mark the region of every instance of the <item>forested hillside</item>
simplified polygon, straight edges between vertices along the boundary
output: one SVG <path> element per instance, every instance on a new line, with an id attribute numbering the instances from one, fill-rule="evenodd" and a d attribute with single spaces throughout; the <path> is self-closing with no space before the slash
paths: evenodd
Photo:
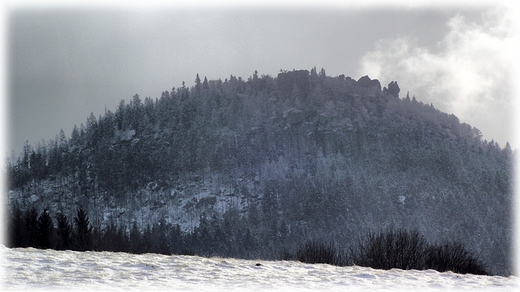
<path id="1" fill-rule="evenodd" d="M 508 144 L 502 148 L 495 142 L 483 141 L 479 130 L 407 95 L 401 99 L 399 86 L 393 81 L 383 89 L 378 81 L 365 76 L 356 81 L 343 75 L 332 77 L 315 69 L 281 72 L 277 77 L 253 75 L 246 80 L 232 75 L 224 80 L 201 80 L 197 74 L 194 86 L 175 88 L 154 99 L 135 95 L 129 102 L 122 100 L 118 108 L 96 118 L 93 114 L 67 137 L 63 130 L 54 139 L 31 146 L 28 142 L 20 155 L 7 163 L 9 190 L 8 196 L 11 213 L 47 209 L 53 219 L 58 213 L 73 218 L 80 207 L 89 215 L 94 230 L 121 229 L 123 233 L 140 232 L 151 237 L 153 228 L 176 228 L 177 233 L 192 234 L 190 252 L 226 256 L 275 258 L 282 249 L 292 249 L 310 239 L 332 240 L 340 247 L 356 242 L 366 232 L 401 228 L 418 230 L 431 242 L 458 241 L 482 259 L 494 274 L 511 274 L 512 212 L 512 151 Z"/>

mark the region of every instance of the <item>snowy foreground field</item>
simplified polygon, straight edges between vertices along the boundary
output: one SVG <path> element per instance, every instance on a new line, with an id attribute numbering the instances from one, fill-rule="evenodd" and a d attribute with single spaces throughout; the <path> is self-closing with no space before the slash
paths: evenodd
<path id="1" fill-rule="evenodd" d="M 387 271 L 361 267 L 341 267 L 319 264 L 308 264 L 284 261 L 257 261 L 189 256 L 171 256 L 152 254 L 136 255 L 124 253 L 102 252 L 84 252 L 41 250 L 31 248 L 9 249 L 0 245 L 2 255 L 3 281 L 3 291 L 34 290 L 91 291 L 165 290 L 220 291 L 270 290 L 329 291 L 364 290 L 405 290 L 436 291 L 455 290 L 516 291 L 518 277 L 461 275 L 452 273 L 440 273 L 432 270 L 422 271 L 407 271 L 395 269 Z"/>

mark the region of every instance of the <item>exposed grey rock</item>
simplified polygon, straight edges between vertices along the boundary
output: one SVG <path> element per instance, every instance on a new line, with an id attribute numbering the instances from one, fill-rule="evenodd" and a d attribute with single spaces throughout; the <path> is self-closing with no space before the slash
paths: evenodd
<path id="1" fill-rule="evenodd" d="M 381 91 L 381 85 L 379 81 L 380 80 L 374 79 L 372 80 L 371 78 L 366 75 L 362 77 L 357 81 L 359 86 L 362 87 L 370 89 L 375 89 L 373 90 Z"/>
<path id="2" fill-rule="evenodd" d="M 286 121 L 286 123 L 294 125 L 297 124 L 299 124 L 305 121 L 305 114 L 304 112 L 300 110 L 295 108 L 292 108 L 284 112 L 284 117 Z"/>
<path id="3" fill-rule="evenodd" d="M 393 81 L 388 84 L 388 88 L 385 87 L 383 90 L 383 93 L 399 98 L 399 95 L 400 89 L 396 81 Z"/>

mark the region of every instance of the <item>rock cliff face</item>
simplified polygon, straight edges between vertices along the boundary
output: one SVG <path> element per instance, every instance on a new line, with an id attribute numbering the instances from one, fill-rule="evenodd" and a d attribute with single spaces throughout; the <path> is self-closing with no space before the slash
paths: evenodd
<path id="1" fill-rule="evenodd" d="M 372 90 L 380 92 L 381 91 L 381 87 L 380 82 L 376 79 L 372 80 L 371 78 L 366 75 L 362 77 L 357 81 L 359 86 L 361 87 L 368 88 L 372 89 Z"/>
<path id="2" fill-rule="evenodd" d="M 399 98 L 399 95 L 400 89 L 396 81 L 393 81 L 388 84 L 388 88 L 385 87 L 383 90 L 383 93 L 393 96 L 397 98 Z"/>

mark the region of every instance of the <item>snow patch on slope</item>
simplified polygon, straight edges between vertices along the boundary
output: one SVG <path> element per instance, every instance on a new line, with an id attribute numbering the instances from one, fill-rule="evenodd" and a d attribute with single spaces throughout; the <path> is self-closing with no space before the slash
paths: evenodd
<path id="1" fill-rule="evenodd" d="M 248 201 L 236 189 L 237 184 L 232 181 L 224 179 L 218 175 L 213 174 L 204 177 L 196 176 L 183 178 L 171 183 L 170 187 L 162 187 L 156 182 L 150 182 L 147 186 L 134 193 L 125 195 L 125 198 L 117 198 L 109 194 L 90 198 L 77 194 L 73 194 L 72 187 L 66 184 L 62 187 L 57 187 L 59 181 L 45 180 L 38 184 L 34 183 L 24 190 L 10 190 L 8 197 L 9 205 L 32 206 L 39 212 L 46 207 L 53 218 L 57 212 L 63 212 L 71 222 L 76 214 L 76 208 L 82 207 L 86 210 L 92 224 L 103 229 L 109 224 L 113 223 L 131 228 L 133 223 L 142 231 L 148 226 L 164 219 L 167 224 L 179 225 L 182 231 L 190 232 L 200 224 L 200 215 L 215 215 L 220 216 L 233 207 L 243 211 L 248 205 Z M 259 194 L 253 194 L 257 199 Z"/>

